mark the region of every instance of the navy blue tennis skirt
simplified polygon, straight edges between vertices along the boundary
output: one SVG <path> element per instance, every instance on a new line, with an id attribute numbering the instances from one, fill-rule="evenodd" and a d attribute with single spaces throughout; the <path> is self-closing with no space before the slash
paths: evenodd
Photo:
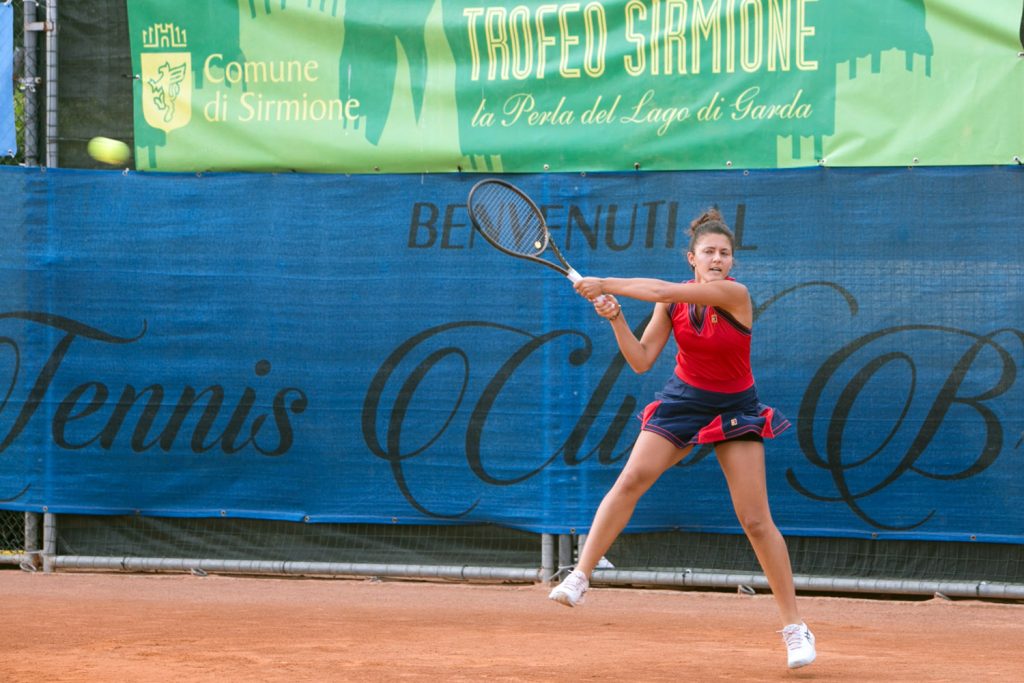
<path id="1" fill-rule="evenodd" d="M 642 423 L 642 430 L 657 433 L 681 448 L 694 444 L 705 444 L 731 440 L 759 440 L 776 437 L 792 425 L 784 415 L 759 401 L 755 386 L 738 393 L 722 393 L 699 389 L 686 383 L 673 374 L 662 390 L 638 417 Z"/>

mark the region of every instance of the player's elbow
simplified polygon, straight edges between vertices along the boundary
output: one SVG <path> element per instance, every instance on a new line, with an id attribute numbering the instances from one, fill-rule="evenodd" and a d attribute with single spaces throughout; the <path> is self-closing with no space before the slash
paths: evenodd
<path id="1" fill-rule="evenodd" d="M 654 363 L 645 358 L 633 359 L 627 358 L 627 363 L 634 372 L 639 375 L 645 374 L 653 367 Z"/>
<path id="2" fill-rule="evenodd" d="M 655 287 L 652 292 L 654 303 L 666 303 L 668 304 L 676 302 L 676 293 L 671 285 L 666 284 Z"/>
<path id="3" fill-rule="evenodd" d="M 658 356 L 658 352 L 647 346 L 642 341 L 636 344 L 624 345 L 620 346 L 620 350 L 624 359 L 631 369 L 637 374 L 643 374 L 649 371 L 654 366 Z"/>

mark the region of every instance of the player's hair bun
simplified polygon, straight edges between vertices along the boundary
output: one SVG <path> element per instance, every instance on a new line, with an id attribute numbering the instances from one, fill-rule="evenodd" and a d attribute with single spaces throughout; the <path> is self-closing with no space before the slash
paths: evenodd
<path id="1" fill-rule="evenodd" d="M 711 207 L 706 210 L 699 216 L 692 221 L 690 225 L 690 232 L 691 236 L 695 235 L 700 226 L 712 222 L 716 222 L 725 225 L 722 215 L 717 207 Z"/>

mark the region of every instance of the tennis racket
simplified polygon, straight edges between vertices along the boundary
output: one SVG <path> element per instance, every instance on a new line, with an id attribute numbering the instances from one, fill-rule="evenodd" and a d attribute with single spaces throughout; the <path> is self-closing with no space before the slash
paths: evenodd
<path id="1" fill-rule="evenodd" d="M 521 190 L 508 182 L 497 179 L 485 179 L 475 184 L 468 194 L 468 211 L 474 228 L 493 246 L 504 253 L 549 267 L 575 283 L 582 279 L 581 275 L 571 267 L 552 239 L 541 212 L 534 202 Z M 546 252 L 552 253 L 557 261 L 544 257 Z"/>

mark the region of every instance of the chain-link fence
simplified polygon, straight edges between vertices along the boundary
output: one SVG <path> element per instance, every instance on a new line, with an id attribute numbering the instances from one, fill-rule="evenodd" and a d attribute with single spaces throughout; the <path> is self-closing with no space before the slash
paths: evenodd
<path id="1" fill-rule="evenodd" d="M 96 168 L 102 166 L 86 153 L 88 139 L 100 135 L 132 142 L 132 72 L 127 33 L 127 10 L 124 2 L 107 1 L 83 3 L 58 3 L 54 0 L 7 0 L 13 8 L 13 43 L 12 68 L 17 149 L 13 155 L 0 152 L 0 165 L 53 166 Z"/>
<path id="2" fill-rule="evenodd" d="M 0 511 L 0 562 L 5 556 L 13 558 L 23 553 L 25 549 L 25 537 L 24 533 L 25 525 L 25 513 L 14 511 Z"/>
<path id="3" fill-rule="evenodd" d="M 23 14 L 21 3 L 14 3 L 13 42 L 14 49 L 12 57 L 13 61 L 14 110 L 14 117 L 16 128 L 17 149 L 12 155 L 10 150 L 0 150 L 0 165 L 15 165 L 24 163 L 24 90 L 23 85 L 25 60 Z M 0 521 L 0 533 L 2 533 L 2 521 Z"/>
<path id="4" fill-rule="evenodd" d="M 31 96 L 39 84 L 34 78 L 30 79 L 25 75 L 35 73 L 38 62 L 38 52 L 35 48 L 26 50 L 25 37 L 25 18 L 24 9 L 27 2 L 13 2 L 13 70 L 14 119 L 16 130 L 17 149 L 13 155 L 5 152 L 0 155 L 0 165 L 25 165 L 26 158 L 25 153 L 26 145 L 36 146 L 38 130 L 34 116 L 31 125 L 26 117 L 26 91 Z M 25 552 L 25 513 L 18 511 L 8 511 L 0 510 L 0 564 L 6 558 L 15 558 Z M 30 3 L 34 9 L 36 3 Z"/>
<path id="5" fill-rule="evenodd" d="M 17 148 L 13 155 L 5 152 L 0 157 L 0 165 L 21 165 L 38 163 L 35 157 L 39 139 L 37 95 L 41 90 L 42 80 L 39 76 L 40 54 L 38 47 L 37 32 L 25 30 L 27 7 L 29 14 L 29 22 L 33 24 L 38 4 L 27 1 L 13 2 L 13 76 L 14 116 L 16 131 Z M 32 159 L 28 161 L 27 153 Z"/>

